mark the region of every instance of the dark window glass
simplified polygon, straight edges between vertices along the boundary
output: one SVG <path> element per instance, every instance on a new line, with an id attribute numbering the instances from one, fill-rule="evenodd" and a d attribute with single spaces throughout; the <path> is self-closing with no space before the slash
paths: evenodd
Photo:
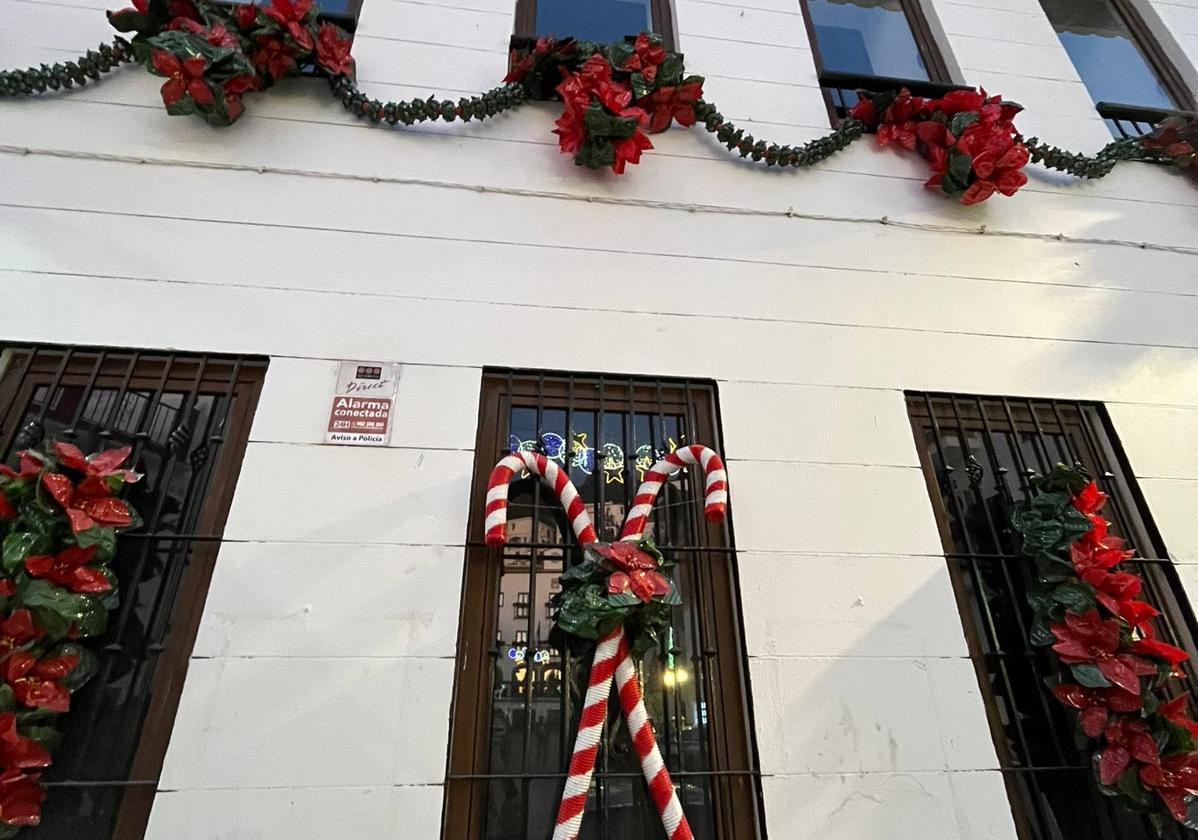
<path id="1" fill-rule="evenodd" d="M 856 74 L 925 80 L 931 79 L 900 0 L 806 0 L 818 43 L 824 69 Z"/>
<path id="2" fill-rule="evenodd" d="M 527 604 L 543 603 L 559 586 L 558 577 L 581 557 L 574 536 L 552 494 L 532 475 L 513 481 L 509 495 L 509 544 L 499 552 L 481 546 L 481 497 L 473 510 L 466 588 L 468 602 L 489 604 L 464 620 L 459 655 L 469 658 L 474 639 L 518 639 L 520 644 L 478 651 L 482 670 L 459 680 L 456 688 L 445 837 L 502 840 L 549 837 L 552 831 L 591 660 L 574 658 L 555 638 L 550 610 L 529 610 Z M 744 664 L 729 531 L 702 518 L 703 479 L 687 473 L 666 484 L 646 532 L 680 561 L 674 576 L 685 599 L 661 648 L 645 657 L 641 671 L 646 704 L 696 838 L 755 838 L 758 824 L 757 783 L 743 684 Z M 513 376 L 489 376 L 484 391 L 475 485 L 484 489 L 491 467 L 508 450 L 537 450 L 568 469 L 602 540 L 615 540 L 632 496 L 643 475 L 661 455 L 695 440 L 719 447 L 711 386 Z M 639 761 L 613 702 L 581 835 L 589 838 L 658 836 L 659 818 L 640 773 Z M 504 598 L 526 608 L 512 612 L 498 608 Z"/>
<path id="3" fill-rule="evenodd" d="M 1031 611 L 1026 596 L 1035 570 L 1019 550 L 1018 538 L 1008 524 L 1012 509 L 1027 496 L 1029 480 L 1060 462 L 1081 466 L 1111 498 L 1105 511 L 1114 531 L 1129 540 L 1141 559 L 1126 566 L 1145 579 L 1145 597 L 1164 612 L 1156 635 L 1194 653 L 1193 623 L 1187 599 L 1158 539 L 1102 406 L 1086 403 L 930 394 L 908 394 L 908 406 L 979 681 L 987 706 L 996 749 L 1021 840 L 1173 840 L 1198 838 L 1165 819 L 1164 835 L 1158 835 L 1150 822 L 1101 794 L 1086 746 L 1079 746 L 1073 719 L 1047 690 L 1059 671 L 1054 653 L 1027 642 Z M 1190 685 L 1194 678 L 1192 662 L 1186 666 Z"/>
<path id="4" fill-rule="evenodd" d="M 604 43 L 621 40 L 626 36 L 653 29 L 649 0 L 536 0 L 536 35 L 572 36 L 576 38 Z"/>
<path id="5" fill-rule="evenodd" d="M 131 463 L 145 476 L 124 494 L 146 520 L 143 528 L 123 535 L 112 567 L 119 579 L 121 604 L 110 616 L 106 635 L 85 642 L 100 658 L 99 673 L 72 698 L 72 709 L 59 723 L 65 737 L 44 777 L 49 791 L 41 826 L 28 834 L 41 840 L 132 840 L 143 835 L 207 586 L 266 361 L 231 357 L 153 354 L 114 350 L 7 347 L 0 356 L 0 457 L 10 461 L 17 450 L 42 447 L 44 440 L 70 440 L 87 452 L 128 444 L 134 447 Z"/>
<path id="6" fill-rule="evenodd" d="M 1166 89 L 1125 19 L 1110 0 L 1041 0 L 1042 5 L 1078 72 L 1095 102 L 1106 102 L 1166 109 L 1175 108 L 1178 104 Z"/>
<path id="7" fill-rule="evenodd" d="M 537 37 L 550 35 L 560 38 L 569 37 L 601 43 L 619 41 L 647 30 L 661 35 L 666 48 L 673 48 L 673 28 L 669 0 L 517 0 L 516 13 L 516 35 Z"/>

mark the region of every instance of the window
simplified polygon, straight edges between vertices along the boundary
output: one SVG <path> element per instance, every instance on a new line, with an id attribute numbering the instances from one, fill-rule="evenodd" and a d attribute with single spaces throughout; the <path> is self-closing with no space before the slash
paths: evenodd
<path id="1" fill-rule="evenodd" d="M 352 36 L 355 32 L 363 0 L 323 0 L 319 4 L 319 20 L 333 23 L 339 26 Z M 264 6 L 269 5 L 273 0 L 217 0 L 228 5 L 237 5 L 247 2 L 255 5 Z"/>
<path id="2" fill-rule="evenodd" d="M 1128 0 L 1041 0 L 1041 4 L 1100 112 L 1115 136 L 1136 136 L 1150 132 L 1154 124 L 1175 109 L 1193 107 L 1192 96 L 1179 75 L 1165 57 L 1159 45 Z"/>
<path id="3" fill-rule="evenodd" d="M 658 455 L 689 442 L 702 442 L 720 450 L 716 392 L 711 383 L 489 371 L 484 377 L 467 553 L 446 790 L 444 837 L 454 840 L 520 840 L 550 836 L 585 690 L 589 661 L 580 661 L 550 633 L 554 624 L 537 610 L 517 623 L 529 640 L 528 656 L 519 663 L 489 644 L 498 626 L 505 638 L 515 636 L 517 622 L 497 607 L 499 592 L 530 592 L 530 603 L 542 603 L 565 568 L 579 561 L 577 543 L 551 492 L 531 476 L 513 482 L 509 494 L 509 532 L 536 536 L 524 543 L 488 550 L 482 539 L 487 478 L 495 462 L 512 449 L 536 449 L 567 467 L 603 540 L 615 539 L 637 484 Z M 664 649 L 648 655 L 643 666 L 645 696 L 663 754 L 696 837 L 706 840 L 752 840 L 760 835 L 759 780 L 745 685 L 746 673 L 730 526 L 703 520 L 703 477 L 686 472 L 663 487 L 648 533 L 680 561 L 675 576 L 685 599 Z M 585 818 L 587 836 L 636 837 L 659 820 L 624 725 L 607 726 Z M 620 716 L 617 702 L 609 710 L 613 723 Z"/>
<path id="4" fill-rule="evenodd" d="M 514 617 L 518 619 L 524 618 L 528 618 L 529 612 L 529 592 L 521 592 L 517 594 L 514 606 Z"/>
<path id="5" fill-rule="evenodd" d="M 1165 612 L 1157 628 L 1159 637 L 1194 652 L 1193 620 L 1190 607 L 1148 514 L 1102 405 L 1090 403 L 913 393 L 907 395 L 909 412 L 940 531 L 1020 839 L 1094 838 L 1098 840 L 1155 840 L 1159 837 L 1149 821 L 1130 813 L 1101 794 L 1086 750 L 1078 750 L 1071 715 L 1048 693 L 1046 681 L 1057 673 L 1055 657 L 1048 649 L 1029 646 L 1027 629 L 1031 614 L 1026 596 L 1033 566 L 1018 552 L 1018 538 L 1007 525 L 1012 507 L 1026 497 L 1029 477 L 1047 472 L 1057 461 L 1081 466 L 1111 495 L 1105 514 L 1143 559 L 1131 565 L 1145 580 L 1145 597 Z M 1171 823 L 1160 836 L 1170 840 L 1186 837 Z M 1193 664 L 1185 666 L 1192 686 Z"/>
<path id="6" fill-rule="evenodd" d="M 857 100 L 856 89 L 875 91 L 895 89 L 905 86 L 920 95 L 937 95 L 950 88 L 948 70 L 917 0 L 803 0 L 803 8 L 824 93 L 834 120 L 843 119 Z"/>
<path id="7" fill-rule="evenodd" d="M 45 439 L 72 440 L 86 452 L 129 443 L 135 447 L 131 461 L 144 478 L 125 493 L 146 521 L 141 529 L 122 535 L 113 568 L 120 578 L 121 605 L 111 614 L 106 635 L 86 642 L 100 660 L 99 672 L 72 699 L 72 711 L 61 719 L 64 738 L 44 779 L 49 792 L 36 836 L 41 840 L 134 840 L 143 836 L 214 562 L 266 365 L 263 359 L 102 349 L 7 345 L 0 349 L 0 455 L 7 463 L 19 449 L 42 446 Z"/>
<path id="8" fill-rule="evenodd" d="M 528 635 L 527 630 L 522 629 L 515 631 L 515 637 L 514 641 L 516 645 L 526 645 L 528 641 Z"/>
<path id="9" fill-rule="evenodd" d="M 530 37 L 552 35 L 559 38 L 569 37 L 601 43 L 610 43 L 648 30 L 661 35 L 666 49 L 673 49 L 674 35 L 669 0 L 517 0 L 516 13 L 516 36 Z"/>

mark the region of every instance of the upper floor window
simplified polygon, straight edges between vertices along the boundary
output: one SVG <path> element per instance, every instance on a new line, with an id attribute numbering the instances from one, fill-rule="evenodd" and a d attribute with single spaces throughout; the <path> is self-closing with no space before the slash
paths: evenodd
<path id="1" fill-rule="evenodd" d="M 1109 499 L 1103 514 L 1112 521 L 1112 530 L 1137 550 L 1136 559 L 1123 565 L 1144 579 L 1145 599 L 1163 611 L 1155 626 L 1157 637 L 1192 653 L 1195 649 L 1189 603 L 1176 573 L 1163 548 L 1101 404 L 941 394 L 910 393 L 908 408 L 968 641 L 1020 840 L 1181 840 L 1195 836 L 1166 819 L 1159 834 L 1151 820 L 1102 793 L 1088 749 L 1079 746 L 1070 712 L 1049 693 L 1059 672 L 1058 660 L 1049 648 L 1031 645 L 1029 635 L 1033 612 L 1028 600 L 1037 569 L 1020 551 L 1019 537 L 1009 525 L 1012 510 L 1027 497 L 1031 477 L 1048 473 L 1057 462 L 1074 465 L 1094 477 Z M 1183 665 L 1189 686 L 1195 685 L 1192 662 Z"/>
<path id="2" fill-rule="evenodd" d="M 443 836 L 455 840 L 519 840 L 550 837 L 583 703 L 590 663 L 558 642 L 551 617 L 537 608 L 517 614 L 497 607 L 506 591 L 508 603 L 542 604 L 556 588 L 563 572 L 582 559 L 578 544 L 552 493 L 533 475 L 512 481 L 508 499 L 508 530 L 530 538 L 495 550 L 482 541 L 487 479 L 494 464 L 509 451 L 532 449 L 557 462 L 575 484 L 602 541 L 615 540 L 639 483 L 658 457 L 690 442 L 720 447 L 715 386 L 704 382 L 489 371 L 483 382 L 452 716 Z M 640 668 L 644 695 L 663 757 L 695 836 L 707 840 L 752 840 L 760 836 L 759 774 L 752 742 L 734 553 L 730 527 L 703 519 L 704 478 L 690 471 L 677 474 L 661 489 L 647 533 L 680 563 L 673 573 L 684 600 L 659 648 L 648 653 Z M 639 838 L 661 821 L 641 775 L 637 754 L 613 702 L 601 745 L 583 825 L 584 837 Z M 515 638 L 524 655 L 494 641 Z"/>
<path id="3" fill-rule="evenodd" d="M 516 35 L 537 37 L 551 35 L 560 38 L 570 37 L 601 43 L 611 43 L 649 30 L 661 35 L 666 49 L 673 49 L 673 28 L 669 0 L 517 0 Z"/>
<path id="4" fill-rule="evenodd" d="M 917 0 L 803 0 L 822 87 L 836 118 L 843 118 L 856 101 L 856 89 L 876 91 L 906 86 L 916 92 L 937 93 L 936 87 L 949 82 L 947 67 Z"/>
<path id="5" fill-rule="evenodd" d="M 1148 133 L 1165 112 L 1193 106 L 1192 96 L 1143 21 L 1127 0 L 1041 0 L 1041 4 L 1100 113 L 1117 136 L 1130 136 Z"/>
<path id="6" fill-rule="evenodd" d="M 123 494 L 144 518 L 143 527 L 121 535 L 112 567 L 119 581 L 120 599 L 110 613 L 106 632 L 83 643 L 97 658 L 96 674 L 71 698 L 71 710 L 59 722 L 64 735 L 42 780 L 48 790 L 40 826 L 28 834 L 41 840 L 130 840 L 143 836 L 158 782 L 174 717 L 266 365 L 265 359 L 33 345 L 0 347 L 0 463 L 11 463 L 15 451 L 42 447 L 45 440 L 71 441 L 87 452 L 131 444 L 130 465 L 144 476 Z"/>

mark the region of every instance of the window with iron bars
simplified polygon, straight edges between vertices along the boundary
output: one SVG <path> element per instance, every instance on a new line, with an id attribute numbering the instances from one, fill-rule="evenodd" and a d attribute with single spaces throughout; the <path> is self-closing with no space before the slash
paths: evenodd
<path id="1" fill-rule="evenodd" d="M 11 464 L 15 451 L 42 447 L 46 440 L 69 440 L 88 452 L 126 444 L 134 447 L 130 462 L 144 477 L 124 494 L 146 520 L 143 528 L 121 535 L 113 568 L 119 579 L 121 604 L 110 616 L 106 634 L 87 643 L 100 659 L 98 674 L 72 698 L 71 712 L 62 719 L 64 739 L 43 779 L 48 789 L 41 825 L 28 833 L 39 840 L 138 840 L 143 837 L 214 562 L 267 362 L 258 358 L 39 345 L 0 345 L 0 458 Z"/>
<path id="2" fill-rule="evenodd" d="M 1145 598 L 1163 611 L 1157 635 L 1195 654 L 1195 625 L 1190 606 L 1146 508 L 1103 405 L 1084 402 L 908 392 L 908 408 L 977 674 L 1020 840 L 1192 840 L 1198 835 L 1169 824 L 1161 836 L 1149 821 L 1101 794 L 1084 737 L 1080 740 L 1070 713 L 1048 693 L 1060 671 L 1051 649 L 1030 646 L 1028 637 L 1031 609 L 1026 598 L 1033 572 L 1008 521 L 1013 508 L 1028 496 L 1029 481 L 1059 463 L 1076 465 L 1093 477 L 1110 498 L 1104 514 L 1113 521 L 1112 529 L 1137 549 L 1137 560 L 1127 566 L 1145 579 Z M 1193 662 L 1185 665 L 1188 685 L 1193 685 Z"/>
<path id="3" fill-rule="evenodd" d="M 443 836 L 455 840 L 543 840 L 552 832 L 585 690 L 590 658 L 573 656 L 539 609 L 518 618 L 498 607 L 506 591 L 510 600 L 527 591 L 530 603 L 543 603 L 565 568 L 581 560 L 577 543 L 551 491 L 530 475 L 512 481 L 509 498 L 509 535 L 525 537 L 500 549 L 488 549 L 482 539 L 487 478 L 498 459 L 512 450 L 537 450 L 568 470 L 603 541 L 615 540 L 635 489 L 656 458 L 692 441 L 721 449 L 715 387 L 708 382 L 491 370 L 484 375 L 459 637 Z M 648 533 L 680 562 L 674 574 L 683 598 L 670 633 L 640 666 L 646 700 L 660 746 L 696 838 L 704 840 L 750 840 L 761 836 L 760 784 L 746 689 L 746 668 L 730 525 L 704 521 L 702 475 L 685 471 L 662 488 Z M 650 797 L 617 703 L 612 703 L 583 824 L 583 838 L 645 838 L 661 836 L 660 819 Z M 494 642 L 525 636 L 526 651 Z"/>

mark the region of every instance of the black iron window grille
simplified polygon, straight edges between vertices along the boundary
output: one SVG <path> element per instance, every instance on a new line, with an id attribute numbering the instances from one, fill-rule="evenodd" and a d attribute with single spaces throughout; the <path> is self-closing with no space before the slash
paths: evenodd
<path id="1" fill-rule="evenodd" d="M 1191 119 L 1198 119 L 1198 113 L 1189 111 L 1171 110 L 1125 105 L 1107 102 L 1098 102 L 1095 106 L 1114 136 L 1121 138 L 1129 138 L 1142 137 L 1152 133 L 1162 122 L 1171 117 L 1179 116 Z"/>
<path id="2" fill-rule="evenodd" d="M 97 675 L 73 697 L 71 713 L 63 718 L 64 738 L 44 779 L 49 790 L 41 826 L 28 833 L 39 840 L 139 840 L 144 834 L 195 633 L 266 365 L 265 359 L 130 350 L 34 345 L 0 345 L 0 458 L 10 462 L 14 453 L 27 447 L 40 448 L 46 440 L 72 441 L 87 452 L 125 444 L 134 447 L 130 462 L 145 478 L 127 488 L 126 495 L 145 519 L 144 527 L 121 537 L 113 568 L 120 580 L 121 605 L 111 616 L 106 634 L 89 645 L 102 661 Z"/>
<path id="3" fill-rule="evenodd" d="M 501 550 L 487 548 L 481 538 L 487 478 L 494 464 L 510 450 L 536 450 L 568 469 L 603 541 L 615 539 L 638 483 L 658 456 L 693 441 L 720 447 L 715 389 L 711 383 L 504 371 L 485 374 L 482 397 L 447 779 L 444 838 L 502 840 L 547 840 L 551 835 L 585 689 L 589 658 L 580 662 L 552 632 L 552 618 L 538 609 L 516 614 L 498 608 L 506 591 L 508 602 L 545 603 L 563 570 L 580 559 L 576 541 L 551 493 L 530 475 L 512 483 L 509 499 L 509 536 L 522 536 Z M 697 839 L 750 840 L 761 835 L 759 779 L 748 706 L 745 661 L 730 526 L 703 520 L 703 477 L 687 473 L 663 488 L 648 532 L 680 561 L 675 575 L 685 600 L 667 640 L 646 658 L 641 670 L 648 710 L 656 725 L 659 743 Z M 584 819 L 584 838 L 657 838 L 663 833 L 617 705 L 613 702 Z"/>
<path id="4" fill-rule="evenodd" d="M 1137 549 L 1138 560 L 1128 566 L 1145 580 L 1145 597 L 1163 611 L 1158 636 L 1195 654 L 1195 623 L 1190 607 L 1137 487 L 1104 408 L 1094 403 L 908 392 L 908 408 L 974 662 L 1020 840 L 1176 840 L 1198 836 L 1168 824 L 1161 836 L 1147 819 L 1130 812 L 1100 792 L 1084 739 L 1079 739 L 1069 713 L 1047 691 L 1058 670 L 1052 651 L 1031 646 L 1028 639 L 1031 611 L 1026 598 L 1032 571 L 1008 522 L 1013 507 L 1026 498 L 1030 480 L 1059 462 L 1078 466 L 1094 477 L 1110 498 L 1106 511 L 1115 531 Z M 1192 661 L 1186 668 L 1190 686 L 1194 676 Z"/>

